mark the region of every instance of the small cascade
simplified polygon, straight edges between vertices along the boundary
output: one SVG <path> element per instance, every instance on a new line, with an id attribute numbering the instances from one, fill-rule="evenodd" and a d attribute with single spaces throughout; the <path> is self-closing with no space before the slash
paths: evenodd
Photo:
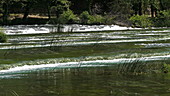
<path id="1" fill-rule="evenodd" d="M 48 25 L 22 25 L 8 26 L 4 26 L 5 32 L 6 34 L 11 35 L 26 34 L 38 34 L 47 33 L 54 32 L 52 33 L 59 32 L 82 32 L 97 31 L 106 31 L 121 30 L 128 30 L 141 29 L 139 28 L 123 27 L 116 25 L 91 25 L 93 26 L 89 25 L 75 25 L 77 24 L 69 25 L 50 25 L 46 24 Z"/>
<path id="2" fill-rule="evenodd" d="M 0 57 L 0 73 L 16 71 L 22 71 L 39 70 L 51 68 L 62 68 L 83 67 L 87 67 L 114 66 L 115 64 L 119 64 L 135 60 L 147 61 L 162 61 L 163 63 L 169 60 L 170 54 L 169 49 L 170 45 L 169 42 L 170 30 L 167 29 L 141 30 L 137 28 L 132 28 L 122 27 L 115 25 L 91 25 L 93 26 L 85 25 L 63 25 L 60 33 L 54 32 L 57 30 L 57 26 L 51 25 L 17 25 L 13 26 L 5 26 L 5 33 L 9 34 L 9 39 L 7 43 L 0 43 L 0 54 L 2 54 Z M 90 31 L 97 31 L 95 32 L 88 32 Z"/>

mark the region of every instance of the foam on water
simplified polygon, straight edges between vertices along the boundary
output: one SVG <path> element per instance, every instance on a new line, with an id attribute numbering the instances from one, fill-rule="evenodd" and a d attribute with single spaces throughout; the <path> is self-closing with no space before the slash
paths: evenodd
<path id="1" fill-rule="evenodd" d="M 54 39 L 51 44 L 51 41 L 48 41 L 44 42 L 44 44 L 40 42 L 29 42 L 31 43 L 27 42 L 29 43 L 23 42 L 17 44 L 35 44 L 33 45 L 15 45 L 15 44 L 11 46 L 0 46 L 0 49 L 15 49 L 30 48 L 42 47 L 57 46 L 72 46 L 83 45 L 98 44 L 102 44 L 117 43 L 123 43 L 142 42 L 154 41 L 169 40 L 170 38 L 168 37 L 166 38 L 157 38 L 153 39 L 155 38 L 147 39 L 140 39 L 124 40 L 109 40 L 95 41 L 91 41 L 85 42 L 81 41 L 77 42 L 71 41 L 68 42 L 64 41 L 59 43 L 57 40 L 56 43 Z M 28 40 L 33 40 L 37 41 L 41 40 L 40 41 L 44 39 L 39 40 L 41 39 L 30 39 Z M 145 44 L 140 44 L 143 45 Z"/>
<path id="2" fill-rule="evenodd" d="M 4 27 L 5 31 L 5 33 L 9 35 L 22 34 L 33 34 L 48 33 L 53 32 L 57 30 L 57 27 L 54 25 L 47 25 L 41 26 L 31 25 L 33 26 L 29 25 L 31 26 L 25 25 L 26 26 L 22 25 L 18 25 L 14 26 L 6 26 Z M 65 32 L 81 32 L 96 31 L 104 31 L 119 30 L 125 30 L 138 29 L 142 29 L 140 28 L 124 27 L 123 27 L 116 25 L 95 25 L 91 26 L 85 25 L 77 25 L 73 24 L 75 25 L 64 25 L 61 27 L 65 27 L 60 31 Z"/>
<path id="3" fill-rule="evenodd" d="M 17 73 L 38 70 L 43 70 L 51 68 L 71 68 L 75 67 L 73 68 L 80 67 L 93 67 L 108 66 L 115 64 L 117 64 L 132 62 L 136 60 L 145 61 L 163 60 L 167 59 L 165 58 L 170 58 L 170 55 L 167 55 L 163 56 L 153 56 L 149 57 L 137 58 L 123 58 L 119 59 L 107 60 L 102 60 L 88 61 L 72 62 L 61 63 L 49 64 L 33 65 L 28 65 L 20 66 L 12 68 L 5 70 L 0 70 L 0 75 L 12 73 Z"/>
<path id="4" fill-rule="evenodd" d="M 61 31 L 65 32 L 69 32 L 70 31 L 74 33 L 64 34 L 50 34 L 30 36 L 10 36 L 15 38 L 9 38 L 9 43 L 0 43 L 0 49 L 12 49 L 33 48 L 41 47 L 58 46 L 74 46 L 83 45 L 104 44 L 115 44 L 122 43 L 120 44 L 129 43 L 136 43 L 133 45 L 142 45 L 142 47 L 138 48 L 140 51 L 140 48 L 151 47 L 160 47 L 160 46 L 164 47 L 168 46 L 169 48 L 170 44 L 168 43 L 154 43 L 156 41 L 161 41 L 161 40 L 165 41 L 170 39 L 169 35 L 170 31 L 169 30 L 155 31 L 125 31 L 103 32 L 94 32 L 90 33 L 85 31 L 99 31 L 120 30 L 126 30 L 137 29 L 139 28 L 122 27 L 115 25 L 95 25 L 91 26 L 85 25 L 64 25 L 64 29 Z M 19 67 L 16 67 L 12 68 L 11 69 L 12 65 L 10 65 L 10 69 L 0 71 L 0 75 L 5 76 L 4 74 L 12 73 L 16 73 L 40 70 L 45 70 L 49 68 L 62 68 L 83 67 L 90 67 L 109 66 L 114 64 L 118 64 L 126 62 L 131 62 L 137 60 L 153 61 L 156 60 L 163 60 L 166 58 L 170 58 L 170 57 L 169 53 L 165 51 L 160 52 L 140 53 L 141 52 L 131 53 L 134 55 L 131 57 L 129 57 L 129 53 L 127 52 L 114 55 L 113 58 L 105 58 L 102 55 L 103 58 L 92 59 L 84 60 L 86 59 L 65 61 L 67 63 L 55 62 L 51 62 L 47 63 L 47 61 L 44 63 L 40 62 L 39 65 L 37 63 L 33 64 L 28 64 L 24 63 L 20 65 L 14 65 Z M 18 25 L 16 26 L 7 26 L 3 28 L 8 29 L 4 32 L 9 35 L 22 34 L 32 34 L 47 33 L 54 32 L 55 28 L 55 26 L 51 25 L 38 26 L 32 25 L 28 26 L 24 25 Z M 75 33 L 75 32 L 84 32 L 82 33 Z M 153 43 L 149 43 L 147 43 L 151 41 L 152 42 L 153 40 Z M 12 75 L 8 75 L 7 77 L 9 76 L 10 77 Z M 157 36 L 155 35 L 159 35 L 159 37 Z M 139 46 L 135 46 L 135 48 L 137 47 Z M 160 53 L 158 54 L 155 53 Z"/>
<path id="5" fill-rule="evenodd" d="M 9 70 L 2 70 L 1 69 L 0 74 L 11 73 L 19 72 L 24 71 L 36 70 L 40 69 L 49 68 L 57 67 L 61 68 L 65 68 L 70 67 L 68 68 L 75 67 L 87 67 L 92 66 L 90 67 L 97 66 L 107 66 L 102 64 L 103 63 L 109 63 L 117 61 L 117 62 L 120 60 L 97 60 L 95 61 L 88 61 L 74 62 L 61 63 L 51 64 L 34 65 L 26 65 L 18 67 L 7 69 Z M 92 63 L 100 63 L 96 65 Z"/>
<path id="6" fill-rule="evenodd" d="M 37 45 L 20 45 L 18 46 L 19 45 L 9 46 L 1 46 L 0 49 L 15 49 L 30 48 L 43 47 L 58 46 L 70 46 L 83 45 L 98 44 L 102 44 L 115 43 L 119 43 L 132 42 L 136 42 L 147 41 L 151 41 L 153 40 L 139 39 L 137 40 L 122 40 L 108 41 L 103 41 L 105 40 L 101 41 L 97 41 L 83 42 L 68 42 L 61 44 L 57 44 L 53 43 L 49 44 L 45 44 L 45 45 L 40 43 Z"/>
<path id="7" fill-rule="evenodd" d="M 170 47 L 170 43 L 150 43 L 146 44 L 142 43 L 143 44 L 135 44 L 138 45 L 142 45 L 148 48 L 159 47 Z"/>

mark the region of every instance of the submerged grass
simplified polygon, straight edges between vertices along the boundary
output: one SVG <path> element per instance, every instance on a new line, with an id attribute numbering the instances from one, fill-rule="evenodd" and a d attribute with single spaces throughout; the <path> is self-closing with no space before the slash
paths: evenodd
<path id="1" fill-rule="evenodd" d="M 139 59 L 135 59 L 137 60 L 131 60 L 123 62 L 125 63 L 119 64 L 117 65 L 117 69 L 116 67 L 118 73 L 121 74 L 126 74 L 137 75 L 151 73 L 168 73 L 170 70 L 170 65 L 166 64 L 164 63 L 166 62 L 160 61 L 151 61 L 147 62 L 143 60 Z"/>
<path id="2" fill-rule="evenodd" d="M 147 65 L 139 60 L 140 59 L 135 59 L 137 60 L 132 60 L 126 61 L 122 64 L 118 64 L 117 69 L 118 67 L 118 73 L 123 74 L 130 73 L 134 74 L 138 74 L 145 73 L 146 72 L 145 67 L 147 67 Z"/>

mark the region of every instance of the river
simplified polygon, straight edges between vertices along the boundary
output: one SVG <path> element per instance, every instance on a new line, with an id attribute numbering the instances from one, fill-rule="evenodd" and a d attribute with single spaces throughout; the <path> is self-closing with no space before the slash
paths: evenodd
<path id="1" fill-rule="evenodd" d="M 129 28 L 112 25 L 107 26 L 103 25 L 95 25 L 91 26 L 83 25 L 63 25 L 61 32 L 56 32 L 58 26 L 48 25 L 18 25 L 14 26 L 3 26 L 7 34 L 9 39 L 7 43 L 0 43 L 0 96 L 170 96 L 170 73 L 166 74 L 160 71 L 164 64 L 170 64 L 170 29 L 168 28 L 151 29 Z M 126 68 L 119 65 L 127 66 Z"/>

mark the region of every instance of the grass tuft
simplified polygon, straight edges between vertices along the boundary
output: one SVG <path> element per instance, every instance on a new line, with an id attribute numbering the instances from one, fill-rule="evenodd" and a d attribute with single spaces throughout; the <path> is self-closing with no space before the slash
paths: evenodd
<path id="1" fill-rule="evenodd" d="M 5 33 L 1 32 L 0 33 L 0 43 L 8 42 L 7 41 L 7 35 Z"/>
<path id="2" fill-rule="evenodd" d="M 170 68 L 169 65 L 168 67 L 166 63 L 166 65 L 162 62 L 157 61 L 153 62 L 146 62 L 145 60 L 135 59 L 137 60 L 132 60 L 126 61 L 122 64 L 118 64 L 117 67 L 118 74 L 126 74 L 137 75 L 151 73 L 168 73 Z"/>

